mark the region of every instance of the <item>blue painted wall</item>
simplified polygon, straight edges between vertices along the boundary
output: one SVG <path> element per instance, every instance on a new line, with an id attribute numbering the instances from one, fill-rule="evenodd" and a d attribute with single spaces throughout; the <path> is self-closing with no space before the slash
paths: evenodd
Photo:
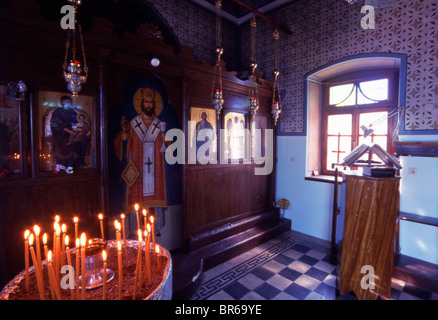
<path id="1" fill-rule="evenodd" d="M 331 222 L 333 203 L 333 184 L 305 180 L 306 166 L 306 137 L 281 136 L 277 138 L 278 153 L 277 172 L 276 199 L 285 198 L 290 199 L 291 205 L 286 211 L 285 217 L 292 220 L 292 229 L 327 241 L 331 240 Z M 435 217 L 438 217 L 438 158 L 410 157 L 401 157 L 401 163 L 404 167 L 401 171 L 400 208 L 403 211 Z M 410 256 L 433 263 L 438 264 L 438 228 L 402 221 L 400 227 L 400 245 L 402 254 Z M 341 210 L 338 222 L 337 240 L 342 239 L 345 201 L 345 184 L 340 186 L 339 203 Z M 417 169 L 417 175 L 409 175 L 407 170 L 411 167 Z M 438 137 L 430 136 L 425 139 L 434 140 Z"/>

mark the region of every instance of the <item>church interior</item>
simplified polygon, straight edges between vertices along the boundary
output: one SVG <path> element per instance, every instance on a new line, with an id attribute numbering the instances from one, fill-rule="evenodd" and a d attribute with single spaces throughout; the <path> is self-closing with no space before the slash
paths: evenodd
<path id="1" fill-rule="evenodd" d="M 13 290 L 28 290 L 29 276 L 35 299 L 79 299 L 97 297 L 120 298 L 195 300 L 438 300 L 438 114 L 437 31 L 438 5 L 435 0 L 5 0 L 0 0 L 0 279 L 1 299 L 12 299 Z M 99 238 L 115 260 L 106 271 L 106 254 L 94 255 L 105 262 L 104 279 L 85 262 L 84 247 L 77 230 L 90 240 Z M 75 251 L 77 276 L 71 288 L 59 287 L 59 269 Z M 122 279 L 132 278 L 132 286 L 122 287 Z M 132 260 L 131 270 L 122 264 Z M 152 262 L 152 280 L 147 271 Z"/>

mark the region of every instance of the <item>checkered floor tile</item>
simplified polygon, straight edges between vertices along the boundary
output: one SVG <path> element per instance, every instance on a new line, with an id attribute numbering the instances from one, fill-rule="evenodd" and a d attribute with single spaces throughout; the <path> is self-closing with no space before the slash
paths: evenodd
<path id="1" fill-rule="evenodd" d="M 246 253 L 205 272 L 204 281 L 197 293 L 193 296 L 192 300 L 335 300 L 356 299 L 354 295 L 339 295 L 336 290 L 338 268 L 333 263 L 327 247 L 306 240 L 290 231 L 257 247 Z M 391 300 L 438 300 L 438 294 L 430 292 L 393 278 L 392 281 Z"/>

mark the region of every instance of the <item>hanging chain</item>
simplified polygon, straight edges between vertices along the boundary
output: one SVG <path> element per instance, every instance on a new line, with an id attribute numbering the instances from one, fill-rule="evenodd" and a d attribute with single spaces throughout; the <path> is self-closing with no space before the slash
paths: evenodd
<path id="1" fill-rule="evenodd" d="M 282 109 L 281 100 L 278 83 L 278 78 L 280 73 L 279 68 L 279 60 L 278 62 L 279 49 L 278 45 L 279 39 L 279 31 L 275 30 L 273 34 L 274 44 L 274 75 L 273 94 L 271 114 L 274 119 L 274 125 L 276 126 L 280 113 L 281 115 Z"/>
<path id="2" fill-rule="evenodd" d="M 276 94 L 276 90 L 279 73 L 278 60 L 278 45 L 279 35 L 279 31 L 276 29 L 273 34 L 274 42 L 274 78 L 273 103 L 275 100 Z"/>
<path id="3" fill-rule="evenodd" d="M 215 67 L 214 72 L 212 90 L 211 94 L 212 102 L 215 108 L 217 115 L 218 120 L 219 118 L 220 112 L 224 103 L 222 89 L 222 74 L 221 57 L 223 53 L 222 42 L 222 25 L 221 16 L 222 4 L 222 0 L 215 0 L 216 12 L 216 50 L 217 58 Z M 218 77 L 219 89 L 215 89 L 216 77 Z"/>
<path id="4" fill-rule="evenodd" d="M 83 56 L 84 68 L 85 75 L 87 78 L 88 74 L 88 67 L 87 67 L 85 51 L 83 40 L 82 29 L 81 25 L 79 23 L 79 30 L 80 36 L 81 48 Z"/>
<path id="5" fill-rule="evenodd" d="M 251 64 L 252 74 L 254 75 L 255 70 L 257 67 L 255 50 L 256 46 L 256 18 L 254 15 L 251 20 Z"/>
<path id="6" fill-rule="evenodd" d="M 216 0 L 216 5 L 215 3 L 216 9 L 216 47 L 218 48 L 222 48 L 222 22 L 220 13 L 222 9 L 222 0 Z"/>
<path id="7" fill-rule="evenodd" d="M 256 18 L 254 15 L 251 20 L 251 62 L 250 66 L 251 70 L 251 74 L 249 78 L 251 82 L 249 90 L 249 104 L 248 108 L 251 116 L 251 121 L 253 121 L 256 114 L 259 108 L 259 101 L 257 83 L 255 73 L 255 69 L 257 68 L 256 57 L 255 48 L 256 50 Z"/>
<path id="8" fill-rule="evenodd" d="M 67 40 L 65 46 L 65 57 L 63 65 L 64 72 L 67 68 L 68 52 L 69 52 L 70 44 L 70 29 L 68 29 Z"/>

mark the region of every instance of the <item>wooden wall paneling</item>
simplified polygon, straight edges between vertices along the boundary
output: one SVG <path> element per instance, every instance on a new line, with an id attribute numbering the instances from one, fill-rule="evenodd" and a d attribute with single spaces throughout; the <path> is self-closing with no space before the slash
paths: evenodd
<path id="1" fill-rule="evenodd" d="M 143 57 L 147 49 L 142 34 L 126 32 L 122 39 L 113 33 L 111 22 L 95 17 L 95 26 L 90 30 L 83 33 L 90 74 L 82 93 L 93 93 L 96 97 L 96 122 L 99 128 L 96 132 L 96 143 L 100 144 L 96 170 L 79 171 L 72 175 L 36 174 L 35 164 L 32 172 L 34 177 L 15 181 L 0 181 L 0 196 L 5 206 L 1 208 L 0 242 L 10 238 L 15 244 L 8 247 L 0 246 L 1 258 L 13 253 L 11 249 L 22 254 L 22 240 L 24 229 L 51 219 L 57 211 L 66 216 L 78 215 L 83 223 L 98 235 L 97 212 L 107 210 L 107 186 L 108 176 L 107 159 L 108 155 L 107 142 L 108 127 L 107 118 L 111 108 L 122 95 L 125 83 L 134 74 L 155 73 L 165 84 L 173 107 L 182 121 L 181 126 L 187 134 L 187 117 L 190 106 L 211 107 L 211 90 L 214 67 L 204 63 L 194 62 L 192 49 L 182 46 L 180 54 L 174 54 L 172 46 L 153 40 L 153 51 L 161 56 L 162 64 L 156 69 L 149 66 Z M 273 176 L 254 176 L 254 164 L 219 164 L 215 165 L 183 165 L 183 208 L 185 237 L 228 223 L 270 208 L 273 191 Z M 33 88 L 68 91 L 62 75 L 66 34 L 59 26 L 59 21 L 47 21 L 40 15 L 38 4 L 34 3 L 21 7 L 23 1 L 18 0 L 0 12 L 0 68 L 3 72 L 0 79 L 29 81 Z M 249 89 L 248 81 L 239 80 L 233 72 L 224 72 L 224 87 L 225 109 L 247 112 L 246 99 Z M 12 263 L 1 263 L 0 280 L 2 284 L 23 268 L 22 257 L 14 254 Z M 269 82 L 260 79 L 259 94 L 261 101 L 260 113 L 269 115 L 272 86 Z M 35 117 L 35 104 L 29 116 Z M 35 144 L 36 124 L 32 129 Z M 33 91 L 33 103 L 37 99 Z M 221 128 L 222 117 L 217 127 Z M 30 123 L 34 124 L 34 119 L 29 119 Z M 13 229 L 5 226 L 13 224 Z M 30 153 L 35 158 L 35 151 Z"/>
<path id="2" fill-rule="evenodd" d="M 239 164 L 220 164 L 218 159 L 218 164 L 196 165 L 186 165 L 184 169 L 185 193 L 185 202 L 184 206 L 186 213 L 186 238 L 207 230 L 261 211 L 271 209 L 273 194 L 273 175 L 263 176 L 254 175 L 254 164 L 243 164 L 241 160 Z M 203 107 L 212 107 L 210 98 L 213 76 L 208 73 L 203 73 L 191 69 L 187 74 L 187 103 L 186 118 L 189 118 L 189 110 L 190 106 Z M 218 129 L 223 128 L 223 116 L 227 110 L 247 113 L 247 98 L 249 90 L 249 84 L 230 75 L 223 80 L 224 104 L 219 122 Z M 260 114 L 269 115 L 272 92 L 268 83 L 261 81 L 259 92 L 261 103 Z M 246 125 L 249 129 L 249 118 Z M 219 205 L 216 204 L 219 198 Z"/>
<path id="3" fill-rule="evenodd" d="M 58 22 L 53 30 L 44 29 L 43 25 L 50 25 L 36 18 L 35 12 L 31 14 L 32 18 L 21 23 L 16 21 L 25 17 L 28 7 L 23 9 L 24 16 L 11 14 L 10 8 L 2 8 L 0 23 L 0 67 L 2 71 L 0 78 L 1 82 L 24 80 L 28 86 L 29 100 L 24 109 L 23 121 L 26 122 L 22 139 L 24 151 L 23 161 L 28 162 L 28 169 L 24 176 L 17 179 L 11 177 L 0 181 L 0 199 L 2 204 L 0 208 L 0 240 L 2 244 L 0 248 L 0 286 L 2 286 L 24 268 L 23 247 L 23 236 L 25 229 L 32 229 L 34 224 L 38 224 L 44 232 L 48 232 L 50 242 L 53 234 L 53 220 L 55 213 L 59 213 L 64 222 L 72 224 L 73 215 L 80 217 L 80 226 L 90 236 L 98 236 L 97 213 L 102 210 L 102 200 L 100 174 L 101 164 L 97 147 L 96 169 L 77 170 L 72 176 L 62 172 L 56 175 L 52 172 L 38 172 L 38 132 L 40 125 L 37 112 L 37 93 L 40 89 L 64 92 L 68 92 L 62 73 L 66 35 L 64 30 L 60 30 Z M 96 108 L 94 133 L 96 146 L 101 145 L 100 118 L 98 67 L 96 57 L 88 56 L 87 60 L 90 70 L 89 78 L 81 93 L 92 94 L 95 98 Z"/>

